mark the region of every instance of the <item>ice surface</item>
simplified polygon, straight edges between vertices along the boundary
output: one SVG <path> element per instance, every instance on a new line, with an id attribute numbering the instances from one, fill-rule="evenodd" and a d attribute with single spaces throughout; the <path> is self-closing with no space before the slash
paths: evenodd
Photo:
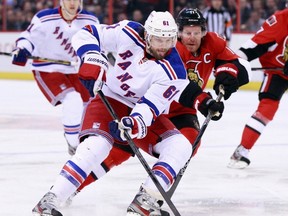
<path id="1" fill-rule="evenodd" d="M 174 195 L 172 200 L 182 216 L 288 216 L 288 155 L 287 132 L 288 126 L 287 109 L 288 105 L 287 94 L 285 94 L 273 122 L 269 124 L 251 152 L 251 165 L 245 170 L 234 170 L 226 167 L 230 156 L 239 143 L 244 125 L 256 108 L 257 104 L 257 92 L 239 91 L 225 102 L 225 111 L 221 120 L 217 122 L 211 121 L 203 137 L 201 146 L 195 158 L 191 162 Z M 34 81 L 14 81 L 0 80 L 0 216 L 23 216 L 32 215 L 31 210 L 40 199 L 50 188 L 64 163 L 69 157 L 61 125 L 61 107 L 52 107 L 41 94 Z M 71 206 L 61 211 L 66 216 L 118 216 L 125 215 L 126 209 L 147 175 L 137 158 L 132 158 L 121 166 L 116 168 L 97 182 L 89 186 L 76 196 Z M 154 163 L 154 158 L 144 155 L 150 164 Z M 165 204 L 165 210 L 170 209 Z M 201 117 L 200 123 L 205 119 Z"/>

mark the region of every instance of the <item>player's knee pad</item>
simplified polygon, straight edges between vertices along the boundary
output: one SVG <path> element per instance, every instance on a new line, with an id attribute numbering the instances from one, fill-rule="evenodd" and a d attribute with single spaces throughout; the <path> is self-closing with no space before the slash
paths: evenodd
<path id="1" fill-rule="evenodd" d="M 90 136 L 87 138 L 82 142 L 81 142 L 76 151 L 75 155 L 72 159 L 72 160 L 76 160 L 85 163 L 90 164 L 90 165 L 95 167 L 100 166 L 100 164 L 108 155 L 112 147 L 108 140 L 101 136 Z"/>
<path id="2" fill-rule="evenodd" d="M 101 178 L 103 176 L 112 169 L 112 168 L 121 164 L 125 161 L 129 159 L 131 156 L 131 154 L 119 148 L 115 147 L 113 147 L 109 153 L 108 158 L 107 156 L 103 162 L 102 162 L 100 166 L 94 167 L 93 168 L 93 172 L 97 179 Z"/>
<path id="3" fill-rule="evenodd" d="M 75 91 L 70 91 L 72 92 L 68 92 L 62 100 L 63 110 L 63 118 L 62 120 L 64 125 L 72 125 L 79 124 L 81 120 L 83 111 L 83 102 L 80 93 L 79 93 Z"/>
<path id="4" fill-rule="evenodd" d="M 124 150 L 117 147 L 113 147 L 111 151 L 110 152 L 111 157 L 110 158 L 112 162 L 113 160 L 113 162 L 110 166 L 108 161 L 106 162 L 104 161 L 108 166 L 110 170 L 113 166 L 117 166 L 121 164 L 125 161 L 129 159 L 131 157 L 131 153 L 128 152 Z"/>
<path id="5" fill-rule="evenodd" d="M 169 137 L 163 140 L 154 147 L 155 151 L 160 154 L 159 159 L 159 161 L 162 161 L 168 164 L 173 168 L 176 173 L 180 172 L 179 171 L 185 164 L 188 161 L 192 154 L 192 147 L 190 143 L 187 138 L 183 135 L 179 133 Z"/>
<path id="6" fill-rule="evenodd" d="M 185 128 L 180 129 L 180 131 L 189 141 L 191 145 L 193 145 L 199 132 L 197 129 L 189 127 L 185 127 Z M 199 142 L 195 144 L 198 146 L 193 146 L 194 150 L 193 151 L 193 157 L 197 152 L 198 148 L 200 147 L 201 141 L 199 141 Z"/>

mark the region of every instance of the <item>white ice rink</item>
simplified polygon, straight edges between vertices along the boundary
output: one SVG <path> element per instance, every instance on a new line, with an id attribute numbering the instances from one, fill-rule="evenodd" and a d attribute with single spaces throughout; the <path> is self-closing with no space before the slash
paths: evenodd
<path id="1" fill-rule="evenodd" d="M 225 102 L 225 111 L 221 120 L 217 122 L 211 121 L 202 139 L 202 145 L 197 155 L 191 162 L 174 195 L 172 200 L 182 216 L 288 216 L 288 145 L 287 141 L 288 121 L 288 101 L 287 94 L 285 94 L 274 120 L 269 124 L 251 152 L 251 165 L 245 170 L 233 170 L 226 167 L 230 156 L 240 141 L 242 130 L 246 122 L 257 106 L 257 92 L 239 91 L 230 100 Z M 52 107 L 41 94 L 34 81 L 10 81 L 0 80 L 0 216 L 25 216 L 32 215 L 31 210 L 53 183 L 63 164 L 69 159 L 61 125 L 61 107 Z M 140 185 L 147 175 L 137 158 L 133 158 L 121 166 L 114 169 L 102 179 L 82 191 L 74 200 L 70 207 L 61 211 L 66 216 L 124 216 L 127 207 L 138 190 Z M 150 165 L 155 160 L 145 155 Z M 169 209 L 165 204 L 165 210 Z M 205 120 L 201 118 L 201 123 Z"/>

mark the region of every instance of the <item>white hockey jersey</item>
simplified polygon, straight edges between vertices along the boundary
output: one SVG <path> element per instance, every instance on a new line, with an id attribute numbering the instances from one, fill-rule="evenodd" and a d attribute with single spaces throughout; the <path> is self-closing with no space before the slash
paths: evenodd
<path id="1" fill-rule="evenodd" d="M 188 84 L 187 74 L 183 63 L 176 49 L 171 49 L 170 53 L 162 60 L 157 60 L 154 58 L 147 58 L 147 53 L 145 56 L 145 42 L 143 39 L 144 28 L 141 24 L 134 22 L 125 20 L 116 24 L 108 26 L 107 25 L 87 26 L 74 35 L 72 39 L 72 45 L 81 59 L 87 51 L 103 51 L 116 53 L 115 58 L 115 65 L 106 75 L 106 84 L 102 90 L 105 95 L 113 98 L 125 104 L 133 109 L 131 113 L 141 113 L 147 126 L 151 125 L 153 119 L 163 113 L 169 106 L 172 101 L 178 98 L 183 90 Z"/>
<path id="2" fill-rule="evenodd" d="M 94 25 L 99 24 L 98 18 L 88 12 L 82 10 L 70 24 L 66 22 L 61 15 L 60 7 L 58 8 L 43 10 L 35 14 L 28 28 L 23 32 L 20 35 L 16 42 L 16 47 L 25 48 L 34 56 L 58 60 L 70 61 L 77 62 L 77 56 L 71 44 L 71 37 L 85 25 L 94 24 Z M 36 61 L 34 60 L 32 64 L 32 70 L 37 70 L 47 72 L 59 72 L 67 74 L 79 72 L 74 66 L 67 66 L 50 62 Z"/>

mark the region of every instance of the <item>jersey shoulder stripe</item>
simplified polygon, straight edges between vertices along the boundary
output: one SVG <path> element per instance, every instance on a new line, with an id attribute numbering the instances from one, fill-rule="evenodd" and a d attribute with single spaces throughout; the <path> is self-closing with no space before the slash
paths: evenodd
<path id="1" fill-rule="evenodd" d="M 79 20 L 90 20 L 94 22 L 99 24 L 99 22 L 98 18 L 91 13 L 90 13 L 86 11 L 82 11 L 81 13 L 77 15 L 76 19 Z"/>
<path id="2" fill-rule="evenodd" d="M 144 49 L 145 45 L 144 39 L 140 36 L 143 30 L 144 33 L 144 28 L 140 23 L 134 22 L 130 22 L 126 24 L 122 30 L 135 42 L 135 44 L 139 46 L 143 49 Z"/>
<path id="3" fill-rule="evenodd" d="M 168 76 L 170 80 L 174 80 L 177 79 L 177 76 L 175 72 L 168 61 L 164 59 L 162 60 L 158 60 L 155 62 L 161 65 L 161 66 L 164 70 Z"/>
<path id="4" fill-rule="evenodd" d="M 58 8 L 53 8 L 55 9 L 45 9 L 40 11 L 35 15 L 40 19 L 42 19 L 47 16 L 60 16 Z"/>
<path id="5" fill-rule="evenodd" d="M 62 19 L 58 9 L 56 8 L 52 9 L 49 9 L 43 10 L 38 13 L 37 12 L 37 17 L 39 18 L 41 22 L 44 22 L 53 20 Z"/>
<path id="6" fill-rule="evenodd" d="M 86 10 L 82 10 L 78 15 L 79 16 L 80 15 L 84 15 L 96 17 L 94 14 Z"/>
<path id="7" fill-rule="evenodd" d="M 177 79 L 186 79 L 187 75 L 184 64 L 183 63 L 178 53 L 175 48 L 172 48 L 170 53 L 164 59 L 156 61 L 159 65 L 160 64 L 165 71 L 168 76 L 170 80 Z"/>
<path id="8" fill-rule="evenodd" d="M 39 20 L 42 22 L 45 22 L 50 21 L 62 19 L 60 15 L 51 15 L 43 17 Z"/>

